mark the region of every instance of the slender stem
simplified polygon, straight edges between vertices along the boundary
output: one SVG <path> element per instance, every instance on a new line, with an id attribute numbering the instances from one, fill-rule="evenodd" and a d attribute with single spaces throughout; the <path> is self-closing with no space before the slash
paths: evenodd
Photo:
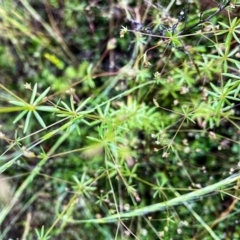
<path id="1" fill-rule="evenodd" d="M 201 24 L 208 21 L 218 14 L 222 11 L 228 6 L 229 6 L 232 0 L 228 0 L 226 4 L 222 5 L 219 4 L 218 6 L 218 10 L 208 17 L 204 19 L 201 19 L 201 16 L 200 19 L 201 20 L 197 21 L 199 22 L 190 27 L 186 29 L 185 29 L 178 34 L 179 36 L 184 34 L 189 31 Z"/>

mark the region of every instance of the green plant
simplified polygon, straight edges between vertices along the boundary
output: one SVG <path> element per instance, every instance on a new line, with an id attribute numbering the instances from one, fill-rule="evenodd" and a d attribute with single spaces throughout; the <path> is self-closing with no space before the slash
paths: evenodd
<path id="1" fill-rule="evenodd" d="M 6 34 L 2 37 L 5 41 L 0 50 L 6 55 L 10 49 L 15 49 L 10 62 L 25 66 L 23 70 L 0 61 L 2 67 L 13 81 L 4 80 L 0 86 L 1 141 L 0 172 L 11 176 L 15 190 L 11 201 L 1 209 L 0 220 L 2 227 L 1 238 L 15 238 L 14 232 L 26 239 L 88 239 L 191 239 L 221 239 L 225 233 L 226 239 L 238 239 L 239 227 L 235 223 L 238 219 L 239 173 L 233 173 L 238 170 L 239 152 L 239 72 L 238 49 L 239 19 L 222 19 L 217 27 L 219 13 L 234 1 L 226 1 L 215 10 L 203 12 L 200 19 L 192 10 L 195 4 L 176 6 L 164 0 L 162 9 L 144 1 L 144 5 L 119 1 L 106 5 L 100 2 L 74 1 L 63 3 L 52 1 L 42 4 L 40 0 L 34 3 L 23 0 L 18 10 L 13 2 L 12 8 L 1 6 L 2 20 L 0 25 Z M 122 11 L 135 27 L 123 26 Z M 133 21 L 133 15 L 143 21 L 150 22 L 149 26 Z"/>
<path id="2" fill-rule="evenodd" d="M 51 238 L 51 236 L 45 236 L 45 235 L 44 231 L 45 233 L 44 226 L 42 226 L 40 233 L 36 228 L 35 230 L 37 237 L 38 240 L 47 240 Z"/>

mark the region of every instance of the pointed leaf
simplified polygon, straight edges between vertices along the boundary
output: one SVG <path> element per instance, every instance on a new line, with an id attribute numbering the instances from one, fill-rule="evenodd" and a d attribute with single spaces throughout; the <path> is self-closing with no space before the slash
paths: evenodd
<path id="1" fill-rule="evenodd" d="M 210 84 L 212 88 L 216 93 L 221 94 L 221 92 L 219 88 L 214 85 L 215 84 L 210 83 Z"/>
<path id="2" fill-rule="evenodd" d="M 29 124 L 32 113 L 33 112 L 29 111 L 28 112 L 26 119 L 23 133 L 26 133 L 27 129 L 29 126 Z"/>
<path id="3" fill-rule="evenodd" d="M 72 177 L 75 182 L 79 185 L 81 184 L 78 178 L 76 177 L 78 176 L 73 175 Z"/>
<path id="4" fill-rule="evenodd" d="M 43 128 L 46 128 L 46 125 L 41 117 L 38 113 L 37 111 L 33 111 L 33 112 L 39 123 Z"/>
<path id="5" fill-rule="evenodd" d="M 230 99 L 236 101 L 240 101 L 240 99 L 237 97 L 235 97 L 227 96 L 227 99 Z"/>
<path id="6" fill-rule="evenodd" d="M 37 82 L 34 86 L 31 98 L 30 103 L 32 105 L 36 96 L 37 92 Z"/>
<path id="7" fill-rule="evenodd" d="M 50 89 L 50 87 L 49 87 L 35 100 L 34 105 L 37 105 L 48 93 Z"/>
<path id="8" fill-rule="evenodd" d="M 70 98 L 70 102 L 71 108 L 73 112 L 75 111 L 74 104 L 73 94 L 72 96 L 71 94 Z"/>
<path id="9" fill-rule="evenodd" d="M 65 108 L 67 110 L 70 112 L 72 112 L 71 108 L 65 103 L 66 102 L 61 101 L 62 104 Z"/>
<path id="10" fill-rule="evenodd" d="M 89 98 L 85 99 L 78 107 L 76 110 L 76 112 L 80 111 L 87 103 L 91 98 L 90 96 Z"/>
<path id="11" fill-rule="evenodd" d="M 54 112 L 59 112 L 59 111 L 56 107 L 48 106 L 36 106 L 36 110 L 40 111 L 51 112 L 56 113 Z"/>
<path id="12" fill-rule="evenodd" d="M 17 116 L 13 122 L 13 124 L 14 124 L 20 120 L 22 118 L 23 118 L 28 111 L 29 110 L 25 110 L 23 111 Z"/>
<path id="13" fill-rule="evenodd" d="M 239 95 L 240 89 L 240 84 L 238 84 L 237 88 L 234 94 L 234 97 L 237 97 L 238 93 Z M 238 99 L 239 99 L 239 98 L 238 97 Z"/>
<path id="14" fill-rule="evenodd" d="M 15 101 L 10 101 L 8 102 L 14 105 L 23 107 L 27 105 L 26 104 L 25 102 Z"/>
<path id="15" fill-rule="evenodd" d="M 234 74 L 228 73 L 222 73 L 223 76 L 227 76 L 231 78 L 233 78 L 240 79 L 240 76 Z"/>
<path id="16" fill-rule="evenodd" d="M 240 32 L 238 31 L 236 31 L 234 32 L 233 31 L 233 36 L 235 40 L 239 43 L 240 43 L 240 39 L 239 38 L 237 34 L 236 36 L 236 32 L 238 33 L 239 35 Z"/>

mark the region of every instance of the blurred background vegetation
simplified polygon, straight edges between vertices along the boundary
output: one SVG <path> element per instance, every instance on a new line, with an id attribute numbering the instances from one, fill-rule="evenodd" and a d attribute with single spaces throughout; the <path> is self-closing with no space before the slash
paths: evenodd
<path id="1" fill-rule="evenodd" d="M 171 199 L 221 181 L 238 171 L 240 159 L 239 95 L 240 71 L 239 34 L 238 1 L 173 1 L 113 0 L 105 1 L 91 0 L 87 1 L 41 0 L 9 0 L 0 2 L 0 127 L 1 154 L 0 159 L 1 204 L 0 221 L 1 239 L 191 239 L 240 239 L 238 181 L 201 197 L 197 195 L 191 202 L 180 201 L 176 206 L 171 206 L 146 214 L 140 213 L 132 217 L 100 223 L 98 219 L 117 213 L 132 211 Z"/>

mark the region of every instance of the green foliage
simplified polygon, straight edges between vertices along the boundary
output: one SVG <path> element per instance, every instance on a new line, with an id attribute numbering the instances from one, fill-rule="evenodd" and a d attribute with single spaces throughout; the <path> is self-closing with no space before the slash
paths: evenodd
<path id="1" fill-rule="evenodd" d="M 33 89 L 31 99 L 29 104 L 26 103 L 20 99 L 20 101 L 10 101 L 11 104 L 14 105 L 21 107 L 21 113 L 15 118 L 13 122 L 14 124 L 16 123 L 26 115 L 25 125 L 24 128 L 23 133 L 27 133 L 26 132 L 30 124 L 32 113 L 34 114 L 36 118 L 40 125 L 44 128 L 46 127 L 46 123 L 45 125 L 44 121 L 38 112 L 39 111 L 41 111 L 54 112 L 54 108 L 47 106 L 39 106 L 39 103 L 43 101 L 43 100 L 49 92 L 50 88 L 47 89 L 36 98 L 35 100 L 37 92 L 37 84 L 35 84 Z M 32 87 L 28 84 L 26 84 L 26 89 L 30 88 Z"/>
<path id="2" fill-rule="evenodd" d="M 1 206 L 0 222 L 1 226 L 0 239 L 16 238 L 29 239 L 173 239 L 223 239 L 238 239 L 239 232 L 238 219 L 239 173 L 233 174 L 239 167 L 239 130 L 240 69 L 239 56 L 239 19 L 220 17 L 221 9 L 204 11 L 200 19 L 193 10 L 199 6 L 190 2 L 188 17 L 185 4 L 178 6 L 168 1 L 161 1 L 162 6 L 157 6 L 147 1 L 140 2 L 135 7 L 135 2 L 118 1 L 110 3 L 86 1 L 23 1 L 18 5 L 13 1 L 0 5 L 2 37 L 2 43 L 0 47 L 0 71 L 4 75 L 0 79 L 0 115 L 0 138 L 2 149 L 0 156 L 0 172 L 10 177 L 13 190 L 12 200 L 5 206 Z M 132 21 L 136 25 L 135 29 L 127 24 L 133 17 L 140 19 L 142 24 Z M 225 1 L 228 10 L 235 4 Z"/>
<path id="3" fill-rule="evenodd" d="M 47 240 L 51 238 L 51 236 L 45 236 L 44 230 L 44 226 L 43 225 L 40 232 L 36 229 L 35 229 L 37 237 L 38 240 Z"/>

